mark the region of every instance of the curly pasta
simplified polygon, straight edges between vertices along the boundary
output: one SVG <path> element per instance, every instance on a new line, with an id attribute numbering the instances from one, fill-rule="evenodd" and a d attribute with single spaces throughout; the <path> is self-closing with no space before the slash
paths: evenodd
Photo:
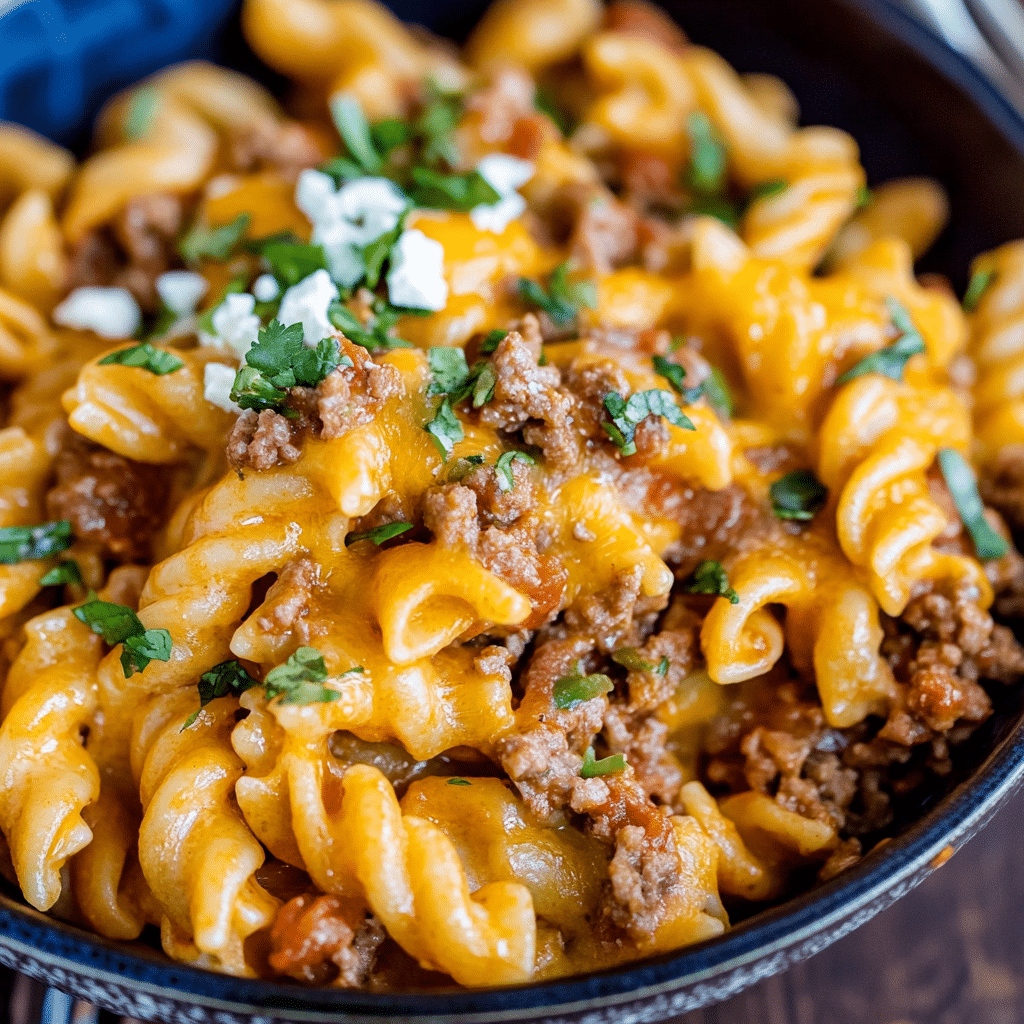
<path id="1" fill-rule="evenodd" d="M 0 857 L 30 903 L 117 941 L 143 939 L 154 925 L 170 958 L 230 974 L 379 989 L 403 984 L 414 964 L 466 987 L 515 985 L 605 969 L 722 935 L 733 909 L 744 915 L 855 864 L 868 840 L 900 827 L 904 797 L 954 770 L 958 745 L 991 713 L 990 687 L 1024 679 L 1024 649 L 991 613 L 1019 607 L 1019 559 L 1000 511 L 1019 534 L 1024 250 L 1013 242 L 977 259 L 963 311 L 945 282 L 914 270 L 948 213 L 941 185 L 905 178 L 867 190 L 856 142 L 838 128 L 801 126 L 795 96 L 775 77 L 739 73 L 641 0 L 497 0 L 459 53 L 366 0 L 245 0 L 240 20 L 256 54 L 295 83 L 282 105 L 246 76 L 198 61 L 167 68 L 111 99 L 84 163 L 11 125 L 0 130 Z"/>

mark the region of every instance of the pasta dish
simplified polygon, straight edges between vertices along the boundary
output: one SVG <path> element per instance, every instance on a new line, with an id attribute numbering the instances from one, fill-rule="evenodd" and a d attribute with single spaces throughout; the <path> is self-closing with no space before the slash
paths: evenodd
<path id="1" fill-rule="evenodd" d="M 978 256 L 965 296 L 914 265 L 944 227 L 946 195 L 927 178 L 867 184 L 854 139 L 834 127 L 800 127 L 794 97 L 776 77 L 739 73 L 641 0 L 496 0 L 460 52 L 367 0 L 245 0 L 242 27 L 257 56 L 292 83 L 279 101 L 245 75 L 198 61 L 168 68 L 109 101 L 84 161 L 13 123 L 0 128 L 0 869 L 31 905 L 114 940 L 152 936 L 172 958 L 225 973 L 376 990 L 515 984 L 594 971 L 719 936 L 737 919 L 842 873 L 903 822 L 901 810 L 954 768 L 957 747 L 991 714 L 993 693 L 1024 676 L 1024 653 L 1007 624 L 1024 611 L 1024 564 L 1010 533 L 1024 525 L 1024 242 Z"/>

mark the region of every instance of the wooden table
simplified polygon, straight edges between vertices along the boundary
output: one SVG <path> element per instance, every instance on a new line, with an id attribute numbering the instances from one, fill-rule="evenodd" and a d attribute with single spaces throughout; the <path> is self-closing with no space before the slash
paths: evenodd
<path id="1" fill-rule="evenodd" d="M 987 828 L 919 887 L 852 934 L 783 975 L 764 982 L 722 1004 L 676 1018 L 673 1024 L 1024 1024 L 1024 792 L 1011 800 Z M 6 1021 L 0 1004 L 1 1024 L 38 1024 L 42 1016 L 42 991 L 23 982 L 16 986 L 14 1013 Z M 114 1015 L 82 1013 L 83 1005 L 69 1024 L 118 1024 Z"/>
<path id="2" fill-rule="evenodd" d="M 781 976 L 767 980 L 724 1003 L 677 1018 L 674 1024 L 1024 1024 L 1024 795 L 1020 793 L 1001 809 L 996 818 L 974 839 L 916 889 L 850 935 Z"/>

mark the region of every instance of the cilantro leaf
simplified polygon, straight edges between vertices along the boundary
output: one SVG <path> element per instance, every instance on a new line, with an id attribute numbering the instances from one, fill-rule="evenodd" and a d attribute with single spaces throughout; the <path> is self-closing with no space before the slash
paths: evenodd
<path id="1" fill-rule="evenodd" d="M 714 411 L 722 418 L 729 418 L 733 411 L 731 397 L 721 372 L 712 366 L 709 376 L 699 385 L 693 388 L 685 388 L 683 384 L 685 377 L 685 369 L 659 355 L 655 355 L 651 358 L 656 372 L 665 378 L 681 396 L 685 404 L 692 405 L 703 396 Z"/>
<path id="2" fill-rule="evenodd" d="M 196 221 L 185 235 L 179 239 L 177 249 L 183 260 L 190 266 L 196 266 L 204 259 L 210 259 L 221 262 L 228 260 L 238 246 L 252 219 L 250 213 L 241 213 L 233 221 L 228 224 L 212 229 L 200 221 Z"/>
<path id="3" fill-rule="evenodd" d="M 45 558 L 66 550 L 73 542 L 71 521 L 61 520 L 33 526 L 12 526 L 0 528 L 0 564 L 13 565 L 21 562 Z"/>
<path id="4" fill-rule="evenodd" d="M 447 461 L 456 444 L 464 439 L 464 432 L 460 422 L 452 410 L 449 400 L 446 396 L 437 407 L 433 419 L 424 426 L 442 457 L 443 461 Z"/>
<path id="5" fill-rule="evenodd" d="M 174 353 L 158 348 L 147 342 L 143 342 L 134 346 L 114 351 L 100 359 L 98 365 L 119 365 L 144 369 L 156 375 L 161 376 L 177 371 L 184 366 L 184 362 Z"/>
<path id="6" fill-rule="evenodd" d="M 398 118 L 388 118 L 375 123 L 370 128 L 370 133 L 375 149 L 386 157 L 392 151 L 409 142 L 413 134 L 413 127 L 405 120 Z"/>
<path id="7" fill-rule="evenodd" d="M 391 252 L 405 228 L 407 210 L 400 215 L 395 226 L 368 244 L 362 251 L 362 257 L 366 268 L 365 279 L 366 286 L 371 289 L 377 287 L 382 275 L 384 263 L 390 259 Z"/>
<path id="8" fill-rule="evenodd" d="M 505 330 L 497 329 L 489 332 L 481 343 L 479 348 L 480 354 L 490 354 L 495 352 L 501 341 L 507 336 L 509 332 Z"/>
<path id="9" fill-rule="evenodd" d="M 288 388 L 298 386 L 315 387 L 329 374 L 342 365 L 351 366 L 351 360 L 341 354 L 337 338 L 324 338 L 313 349 L 305 346 L 302 324 L 293 324 L 286 327 L 274 319 L 270 324 L 260 330 L 258 338 L 246 355 L 245 365 L 238 370 L 230 397 L 243 409 L 282 409 L 288 400 Z"/>
<path id="10" fill-rule="evenodd" d="M 282 290 L 292 287 L 319 269 L 328 269 L 325 252 L 320 244 L 304 243 L 293 237 L 283 236 L 272 236 L 252 243 L 250 249 L 267 261 L 270 271 L 282 286 Z"/>
<path id="11" fill-rule="evenodd" d="M 129 101 L 122 120 L 122 128 L 125 138 L 129 140 L 137 140 L 148 135 L 152 127 L 155 115 L 160 105 L 160 94 L 154 86 L 145 86 L 136 90 Z"/>
<path id="12" fill-rule="evenodd" d="M 330 98 L 329 105 L 332 119 L 351 157 L 363 172 L 368 175 L 378 174 L 382 170 L 383 162 L 375 147 L 367 120 L 358 99 L 345 93 L 338 93 Z"/>
<path id="13" fill-rule="evenodd" d="M 704 196 L 720 195 L 726 186 L 726 150 L 719 134 L 704 111 L 693 111 L 687 119 L 687 132 L 690 138 L 691 152 L 689 163 L 686 172 L 686 182 L 693 191 Z"/>
<path id="14" fill-rule="evenodd" d="M 828 495 L 828 489 L 819 482 L 811 470 L 794 470 L 772 483 L 769 489 L 772 505 L 772 510 L 776 518 L 807 521 L 811 520 L 824 505 Z"/>
<path id="15" fill-rule="evenodd" d="M 760 183 L 753 188 L 750 193 L 748 199 L 748 205 L 755 202 L 771 198 L 787 190 L 789 186 L 789 182 L 783 179 L 775 179 Z"/>
<path id="16" fill-rule="evenodd" d="M 624 647 L 617 650 L 611 655 L 612 661 L 624 667 L 629 671 L 644 671 L 653 672 L 662 677 L 666 676 L 670 663 L 668 658 L 663 656 L 657 665 L 653 664 L 642 657 L 637 649 L 633 647 Z"/>
<path id="17" fill-rule="evenodd" d="M 589 675 L 584 674 L 581 661 L 577 661 L 572 673 L 555 681 L 552 690 L 552 702 L 558 710 L 569 710 L 588 700 L 611 692 L 614 688 L 614 682 L 606 675 L 598 673 Z"/>
<path id="18" fill-rule="evenodd" d="M 474 368 L 473 373 L 475 377 L 472 390 L 472 402 L 473 408 L 478 408 L 485 404 L 493 398 L 496 382 L 496 376 L 492 366 L 488 363 L 478 363 Z"/>
<path id="19" fill-rule="evenodd" d="M 535 93 L 534 104 L 537 110 L 549 117 L 564 137 L 570 135 L 574 126 L 571 118 L 561 109 L 557 105 L 554 98 L 550 92 L 542 88 L 538 88 Z"/>
<path id="20" fill-rule="evenodd" d="M 39 582 L 40 586 L 81 585 L 83 581 L 78 563 L 70 559 L 62 559 L 59 563 L 40 578 Z"/>
<path id="21" fill-rule="evenodd" d="M 368 531 L 348 534 L 345 538 L 346 547 L 358 542 L 366 540 L 372 541 L 375 545 L 379 545 L 413 528 L 413 524 L 406 522 L 396 522 L 382 525 Z"/>
<path id="22" fill-rule="evenodd" d="M 462 102 L 458 97 L 444 94 L 429 82 L 430 95 L 427 104 L 413 123 L 413 133 L 422 146 L 421 162 L 428 165 L 444 164 L 455 166 L 458 162 L 459 156 L 455 142 L 454 133 L 462 114 Z"/>
<path id="23" fill-rule="evenodd" d="M 477 170 L 461 173 L 446 173 L 420 166 L 412 167 L 411 175 L 414 186 L 410 191 L 411 197 L 417 206 L 428 208 L 466 212 L 479 205 L 493 205 L 502 197 Z"/>
<path id="24" fill-rule="evenodd" d="M 685 369 L 681 366 L 668 360 L 660 355 L 654 355 L 651 360 L 656 373 L 665 378 L 679 395 L 685 394 L 683 383 L 686 373 Z"/>
<path id="25" fill-rule="evenodd" d="M 989 268 L 973 272 L 961 304 L 966 312 L 974 312 L 985 293 L 995 281 L 998 275 L 996 270 Z"/>
<path id="26" fill-rule="evenodd" d="M 534 465 L 535 461 L 531 456 L 524 452 L 516 450 L 503 453 L 496 462 L 495 469 L 499 490 L 503 492 L 511 491 L 514 487 L 515 482 L 512 464 L 515 459 L 529 465 Z"/>
<path id="27" fill-rule="evenodd" d="M 862 375 L 876 373 L 882 374 L 894 380 L 901 380 L 907 362 L 914 355 L 924 352 L 926 347 L 923 339 L 914 325 L 909 313 L 899 301 L 892 297 L 887 297 L 885 301 L 889 309 L 891 321 L 900 333 L 898 339 L 892 344 L 866 356 L 839 377 L 835 384 L 842 385 Z"/>
<path id="28" fill-rule="evenodd" d="M 463 350 L 458 347 L 431 347 L 428 352 L 428 361 L 433 377 L 427 389 L 427 395 L 450 394 L 459 390 L 467 383 L 470 372 Z"/>
<path id="29" fill-rule="evenodd" d="M 580 777 L 587 779 L 599 777 L 617 773 L 622 771 L 628 766 L 624 754 L 615 754 L 600 760 L 595 760 L 594 748 L 590 745 L 585 752 L 580 772 Z"/>
<path id="30" fill-rule="evenodd" d="M 239 695 L 254 686 L 259 685 L 258 681 L 251 676 L 237 660 L 232 659 L 221 663 L 202 674 L 197 685 L 200 698 L 200 707 L 183 724 L 181 731 L 185 731 L 195 723 L 201 710 L 214 700 L 230 695 Z"/>
<path id="31" fill-rule="evenodd" d="M 526 278 L 520 278 L 518 284 L 519 293 L 524 302 L 545 311 L 556 326 L 566 326 L 576 319 L 581 307 L 596 308 L 598 295 L 595 283 L 591 281 L 569 281 L 568 260 L 556 267 L 549 276 L 546 289 L 539 283 Z"/>
<path id="32" fill-rule="evenodd" d="M 458 482 L 464 479 L 478 466 L 484 464 L 486 460 L 483 455 L 475 454 L 459 458 L 449 465 L 446 477 L 446 482 Z"/>
<path id="33" fill-rule="evenodd" d="M 398 318 L 403 313 L 380 300 L 376 300 L 369 318 L 365 324 L 347 307 L 337 300 L 328 307 L 328 318 L 335 327 L 343 333 L 348 340 L 371 351 L 386 350 L 412 347 L 410 343 L 402 339 L 392 336 L 390 332 Z"/>
<path id="34" fill-rule="evenodd" d="M 874 198 L 872 190 L 865 184 L 859 187 L 856 200 L 855 211 L 858 212 L 870 205 Z"/>
<path id="35" fill-rule="evenodd" d="M 731 604 L 737 604 L 739 600 L 738 594 L 729 584 L 726 572 L 718 561 L 705 560 L 698 565 L 693 574 L 692 581 L 687 589 L 690 593 L 699 594 L 712 594 L 723 597 L 729 600 Z"/>
<path id="36" fill-rule="evenodd" d="M 691 430 L 696 429 L 690 420 L 680 410 L 670 392 L 660 389 L 653 389 L 632 394 L 628 401 L 616 392 L 609 392 L 604 398 L 604 407 L 613 419 L 602 423 L 602 427 L 616 445 L 623 456 L 636 454 L 635 432 L 638 425 L 649 415 L 662 416 L 674 425 Z"/>
<path id="37" fill-rule="evenodd" d="M 471 784 L 467 779 L 459 777 L 453 777 L 446 780 L 446 785 L 455 786 L 470 786 Z"/>
<path id="38" fill-rule="evenodd" d="M 169 661 L 172 648 L 172 638 L 166 629 L 146 629 L 134 611 L 128 607 L 100 600 L 93 593 L 89 600 L 74 609 L 72 613 L 110 646 L 123 645 L 120 661 L 126 678 L 144 670 L 152 660 Z"/>
<path id="39" fill-rule="evenodd" d="M 264 681 L 266 696 L 269 701 L 281 695 L 281 704 L 303 704 L 332 702 L 340 698 L 341 693 L 322 684 L 329 677 L 323 656 L 315 647 L 300 647 L 287 659 L 286 663 L 270 671 Z M 365 670 L 359 665 L 341 674 L 361 673 Z"/>
<path id="40" fill-rule="evenodd" d="M 704 398 L 720 418 L 727 419 L 732 416 L 734 409 L 732 398 L 723 375 L 717 367 L 711 367 L 711 372 L 700 387 Z"/>
<path id="41" fill-rule="evenodd" d="M 1009 549 L 1007 543 L 990 525 L 984 514 L 984 506 L 979 494 L 974 472 L 960 453 L 954 449 L 944 448 L 939 451 L 937 456 L 941 471 L 959 512 L 962 521 L 972 538 L 978 558 L 982 560 L 998 559 L 1006 555 Z"/>

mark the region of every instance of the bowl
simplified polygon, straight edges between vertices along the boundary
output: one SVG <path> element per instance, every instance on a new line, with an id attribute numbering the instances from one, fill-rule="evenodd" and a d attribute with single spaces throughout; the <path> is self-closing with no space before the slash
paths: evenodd
<path id="1" fill-rule="evenodd" d="M 110 1011 L 145 1020 L 223 1024 L 246 1021 L 357 1022 L 395 1016 L 418 1024 L 517 1021 L 611 1023 L 654 1022 L 724 999 L 829 945 L 905 894 L 975 834 L 1024 780 L 1024 693 L 1009 688 L 995 696 L 995 714 L 959 751 L 955 770 L 938 790 L 902 810 L 903 825 L 852 869 L 795 899 L 742 921 L 721 937 L 646 961 L 587 976 L 516 988 L 416 991 L 388 994 L 313 988 L 219 975 L 170 961 L 151 945 L 110 942 L 27 908 L 13 889 L 0 890 L 0 962 Z M 907 174 L 926 174 L 940 179 L 951 193 L 952 221 L 922 266 L 946 274 L 962 289 L 973 254 L 1024 234 L 1024 121 L 972 66 L 887 0 L 677 0 L 665 5 L 695 41 L 714 47 L 742 71 L 766 71 L 783 76 L 801 101 L 804 123 L 835 124 L 858 138 L 870 182 Z M 169 61 L 207 53 L 216 34 L 221 59 L 275 84 L 272 74 L 258 68 L 233 27 L 220 32 L 229 7 L 223 2 L 208 5 L 205 35 L 183 30 L 159 50 L 136 46 L 132 59 L 102 65 L 80 59 L 95 75 L 81 87 L 93 107 L 115 88 Z M 400 15 L 456 37 L 471 25 L 481 6 L 472 4 L 441 10 L 407 0 L 391 6 Z M 76 102 L 33 107 L 31 119 L 62 140 L 83 138 L 82 119 L 95 113 Z M 7 105 L 32 91 L 16 76 L 56 74 L 24 54 L 0 67 L 0 116 L 17 116 Z"/>

